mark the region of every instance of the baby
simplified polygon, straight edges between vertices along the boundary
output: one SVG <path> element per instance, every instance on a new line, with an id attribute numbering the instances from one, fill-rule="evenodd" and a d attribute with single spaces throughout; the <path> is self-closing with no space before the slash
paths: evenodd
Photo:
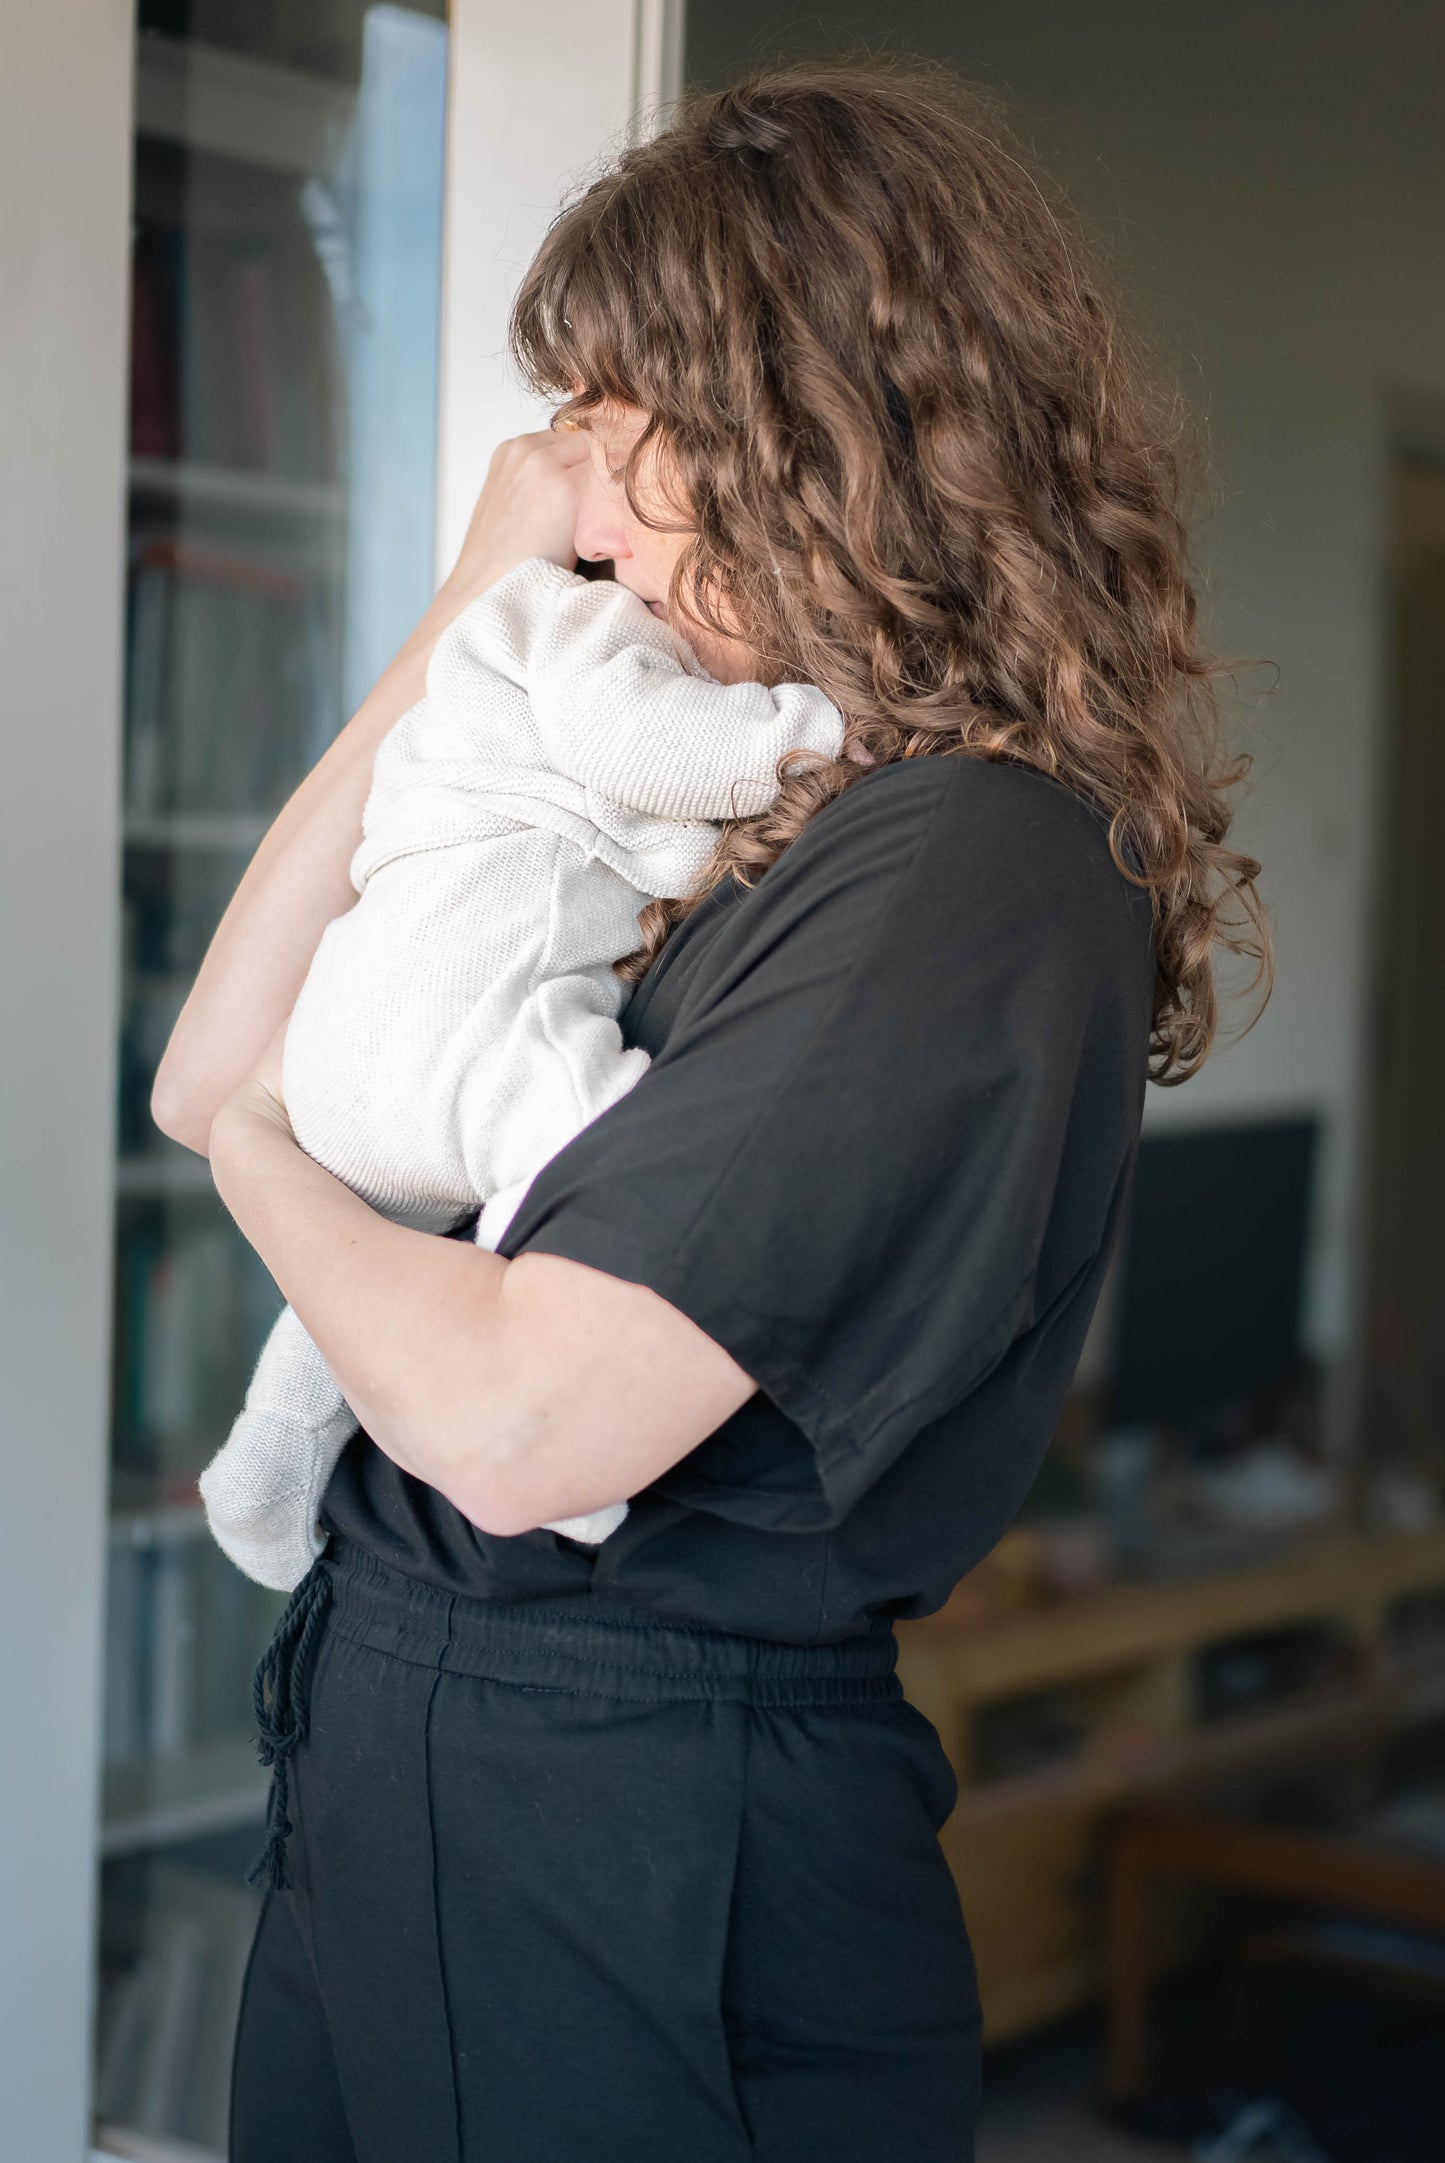
<path id="1" fill-rule="evenodd" d="M 300 1146 L 378 1209 L 413 1228 L 451 1231 L 480 1207 L 476 1242 L 495 1248 L 540 1167 L 639 1079 L 648 1058 L 623 1046 L 617 1019 L 625 989 L 611 964 L 636 947 L 643 902 L 688 893 L 712 852 L 719 820 L 761 812 L 776 795 L 778 761 L 788 753 L 840 754 L 843 716 L 811 685 L 719 684 L 684 642 L 626 588 L 529 558 L 472 601 L 435 644 L 424 695 L 380 742 L 351 877 L 360 899 L 324 930 L 286 1031 L 281 1072 L 286 1104 Z M 269 1587 L 291 1590 L 320 1551 L 319 1501 L 356 1422 L 320 1354 L 289 1306 L 266 1339 L 235 1426 L 199 1482 L 213 1536 L 242 1571 Z M 625 1501 L 547 1527 L 589 1544 L 603 1540 L 628 1513 Z"/>

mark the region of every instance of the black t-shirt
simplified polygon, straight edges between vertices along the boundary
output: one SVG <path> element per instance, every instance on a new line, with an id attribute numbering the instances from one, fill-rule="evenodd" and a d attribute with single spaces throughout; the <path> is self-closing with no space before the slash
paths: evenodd
<path id="1" fill-rule="evenodd" d="M 498 1251 L 562 1255 L 649 1287 L 696 1322 L 758 1382 L 757 1394 L 682 1460 L 633 1497 L 625 1522 L 596 1549 L 546 1530 L 490 1536 L 358 1434 L 326 1494 L 325 1521 L 348 1540 L 438 1588 L 486 1598 L 584 1593 L 669 1617 L 806 1645 L 934 1611 L 1004 1532 L 1035 1478 L 1077 1362 L 1134 1160 L 1142 1107 L 1154 972 L 1149 900 L 1113 864 L 1102 819 L 1064 786 L 1019 767 L 950 753 L 876 768 L 818 814 L 750 891 L 730 881 L 675 929 L 623 1010 L 623 1037 L 652 1055 L 648 1073 L 541 1171 Z"/>

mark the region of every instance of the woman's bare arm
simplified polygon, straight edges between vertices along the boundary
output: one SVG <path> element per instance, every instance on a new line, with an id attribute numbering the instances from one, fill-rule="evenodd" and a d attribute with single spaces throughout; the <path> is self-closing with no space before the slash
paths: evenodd
<path id="1" fill-rule="evenodd" d="M 356 849 L 377 746 L 391 725 L 423 695 L 427 662 L 439 635 L 472 598 L 527 556 L 546 556 L 572 569 L 578 483 L 589 456 L 584 440 L 543 430 L 507 440 L 495 452 L 457 564 L 421 621 L 356 713 L 272 823 L 222 917 L 157 1070 L 151 1112 L 162 1131 L 204 1156 L 211 1126 L 221 1106 L 254 1067 L 289 1014 L 326 924 L 356 902 L 348 867 Z"/>
<path id="2" fill-rule="evenodd" d="M 279 1097 L 279 1039 L 258 1070 L 222 1107 L 210 1138 L 211 1169 L 225 1203 L 319 1348 L 348 1403 L 374 1442 L 404 1470 L 435 1487 L 481 1530 L 509 1536 L 631 1496 L 681 1459 L 753 1394 L 754 1383 L 732 1357 L 687 1317 L 649 1289 L 560 1257 L 525 1254 L 510 1261 L 475 1246 L 398 1226 L 375 1211 L 298 1147 Z"/>
<path id="3" fill-rule="evenodd" d="M 445 589 L 349 723 L 298 787 L 266 833 L 217 928 L 158 1068 L 151 1100 L 152 1116 L 164 1133 L 204 1155 L 215 1112 L 255 1064 L 265 1044 L 289 1014 L 325 926 L 356 901 L 347 866 L 358 843 L 376 747 L 392 723 L 423 694 L 427 658 L 446 620 Z"/>
<path id="4" fill-rule="evenodd" d="M 630 1496 L 687 1453 L 753 1393 L 753 1380 L 690 1319 L 648 1289 L 558 1257 L 525 1255 L 511 1262 L 475 1246 L 406 1229 L 383 1217 L 301 1151 L 288 1124 L 281 1089 L 281 1027 L 265 1032 L 304 974 L 292 953 L 289 976 L 266 949 L 264 901 L 275 937 L 284 929 L 283 835 L 268 868 L 262 863 L 229 952 L 218 935 L 208 996 L 247 1004 L 244 1031 L 233 1031 L 229 1058 L 242 1058 L 241 1034 L 253 1051 L 243 1079 L 210 1111 L 217 1078 L 199 1050 L 188 1090 L 176 1089 L 192 1145 L 208 1152 L 218 1192 L 314 1340 L 367 1432 L 398 1464 L 440 1490 L 483 1530 L 512 1533 Z M 547 556 L 571 569 L 577 520 L 569 470 L 589 463 L 585 436 L 519 437 L 498 450 L 464 550 L 463 601 L 527 556 Z M 340 772 L 311 811 L 299 898 L 310 918 L 295 945 L 310 952 L 324 924 L 325 879 L 346 868 L 337 845 L 351 810 L 335 802 L 351 783 Z M 188 1047 L 178 1027 L 175 1072 Z"/>

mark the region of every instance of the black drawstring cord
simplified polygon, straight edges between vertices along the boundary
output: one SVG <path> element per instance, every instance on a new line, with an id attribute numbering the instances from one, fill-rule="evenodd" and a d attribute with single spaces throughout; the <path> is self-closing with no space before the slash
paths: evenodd
<path id="1" fill-rule="evenodd" d="M 261 1764 L 274 1770 L 267 1801 L 265 1844 L 247 1874 L 247 1883 L 274 1891 L 288 1889 L 291 1882 L 286 1860 L 286 1842 L 293 1828 L 289 1818 L 287 1760 L 307 1732 L 307 1707 L 300 1687 L 332 1590 L 331 1575 L 320 1556 L 297 1585 L 253 1674 L 253 1696 Z"/>

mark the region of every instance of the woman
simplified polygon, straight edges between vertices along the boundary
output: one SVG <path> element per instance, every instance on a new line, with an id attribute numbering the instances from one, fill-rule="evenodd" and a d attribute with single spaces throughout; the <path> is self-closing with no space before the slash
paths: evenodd
<path id="1" fill-rule="evenodd" d="M 1229 852 L 1183 550 L 1169 415 L 1154 415 L 1086 255 L 1034 181 L 932 70 L 838 65 L 767 72 L 686 110 L 558 217 L 517 296 L 513 351 L 570 428 L 516 439 L 495 456 L 458 565 L 418 631 L 270 831 L 219 929 L 156 1082 L 156 1118 L 211 1159 L 218 1189 L 325 1355 L 361 1423 L 326 1496 L 330 1542 L 263 1663 L 262 1731 L 278 1764 L 272 1866 L 236 2043 L 234 2163 L 464 2157 L 496 2163 L 708 2163 L 751 2155 L 795 2163 L 955 2163 L 972 2152 L 979 2013 L 965 1929 L 938 1837 L 957 1785 L 935 1729 L 900 1696 L 892 1619 L 931 1613 L 1000 1536 L 1029 1488 L 1067 1391 L 1129 1182 L 1145 1082 L 1193 1072 L 1214 1033 L 1213 946 L 1260 947 L 1250 862 Z M 727 827 L 698 898 L 645 911 L 623 1031 L 653 1057 L 643 1080 L 543 1171 L 497 1254 L 391 1225 L 297 1150 L 279 1093 L 279 1033 L 324 924 L 353 898 L 346 876 L 377 739 L 419 694 L 430 644 L 465 601 L 526 555 L 598 560 L 685 633 L 720 678 L 815 682 L 849 718 L 843 757 L 790 778 L 767 816 Z M 595 1551 L 541 1528 L 624 1495 L 631 1514 Z"/>

